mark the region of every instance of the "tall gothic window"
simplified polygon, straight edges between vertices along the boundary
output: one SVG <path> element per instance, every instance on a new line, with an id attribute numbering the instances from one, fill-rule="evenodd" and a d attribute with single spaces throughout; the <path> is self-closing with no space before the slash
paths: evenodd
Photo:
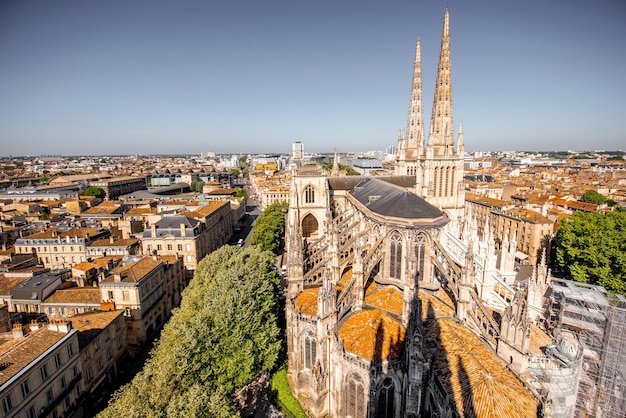
<path id="1" fill-rule="evenodd" d="M 417 238 L 415 249 L 416 253 L 416 263 L 418 279 L 423 281 L 424 267 L 425 245 L 425 238 L 421 233 Z"/>
<path id="2" fill-rule="evenodd" d="M 309 237 L 316 232 L 317 232 L 318 228 L 318 223 L 314 215 L 310 214 L 308 214 L 303 218 L 302 223 L 302 231 L 303 237 Z"/>
<path id="3" fill-rule="evenodd" d="M 440 197 L 442 196 L 443 188 L 443 167 L 439 167 L 438 170 L 438 180 L 437 178 L 438 184 L 438 189 L 437 196 Z"/>
<path id="4" fill-rule="evenodd" d="M 400 234 L 394 233 L 391 238 L 390 255 L 390 277 L 394 279 L 401 279 L 402 254 L 402 238 Z"/>
<path id="5" fill-rule="evenodd" d="M 315 201 L 315 190 L 313 186 L 309 185 L 305 187 L 304 192 L 304 197 L 305 203 L 314 203 Z"/>
<path id="6" fill-rule="evenodd" d="M 453 167 L 451 171 L 451 195 L 454 195 L 454 192 L 456 188 L 455 181 L 455 167 Z"/>
<path id="7" fill-rule="evenodd" d="M 304 342 L 304 367 L 309 369 L 313 367 L 316 361 L 316 338 L 311 334 L 309 333 L 305 335 Z"/>
<path id="8" fill-rule="evenodd" d="M 450 169 L 451 168 L 447 167 L 445 169 L 445 196 L 449 196 L 449 173 Z"/>
<path id="9" fill-rule="evenodd" d="M 348 378 L 346 386 L 344 389 L 345 403 L 345 416 L 352 418 L 365 418 L 366 414 L 365 401 L 365 395 L 364 386 L 359 375 L 353 374 Z"/>
<path id="10" fill-rule="evenodd" d="M 386 378 L 383 382 L 383 384 L 380 390 L 378 400 L 378 404 L 376 410 L 376 418 L 386 418 L 395 416 L 394 393 L 394 387 L 393 382 L 391 378 Z"/>

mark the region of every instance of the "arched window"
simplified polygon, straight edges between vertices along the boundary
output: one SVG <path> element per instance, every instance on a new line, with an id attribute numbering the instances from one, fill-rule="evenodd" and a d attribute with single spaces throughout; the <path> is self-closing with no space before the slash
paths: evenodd
<path id="1" fill-rule="evenodd" d="M 304 192 L 304 197 L 305 203 L 314 203 L 315 201 L 315 190 L 313 186 L 309 185 L 305 187 Z"/>
<path id="2" fill-rule="evenodd" d="M 443 167 L 439 167 L 438 170 L 438 177 L 437 181 L 438 189 L 437 196 L 440 197 L 442 196 L 443 188 Z"/>
<path id="3" fill-rule="evenodd" d="M 453 167 L 451 173 L 451 195 L 454 196 L 455 194 L 456 187 L 455 182 L 455 176 L 456 170 L 455 172 L 455 167 Z"/>
<path id="4" fill-rule="evenodd" d="M 394 399 L 394 386 L 393 382 L 391 378 L 386 378 L 383 382 L 383 384 L 380 390 L 378 400 L 378 404 L 376 410 L 376 418 L 386 418 L 395 416 Z"/>
<path id="5" fill-rule="evenodd" d="M 418 280 L 423 280 L 424 268 L 425 245 L 426 243 L 425 237 L 421 234 L 417 237 L 415 249 L 416 260 L 416 264 Z"/>
<path id="6" fill-rule="evenodd" d="M 302 231 L 303 237 L 309 237 L 313 234 L 317 232 L 318 228 L 318 223 L 314 215 L 310 214 L 308 214 L 303 218 L 302 223 Z"/>
<path id="7" fill-rule="evenodd" d="M 365 395 L 364 386 L 361 379 L 358 375 L 354 374 L 348 378 L 346 386 L 344 389 L 345 403 L 345 416 L 353 418 L 365 418 L 366 414 L 365 401 Z"/>
<path id="8" fill-rule="evenodd" d="M 402 238 L 400 234 L 394 233 L 391 238 L 390 253 L 390 277 L 394 279 L 401 279 L 402 253 Z"/>
<path id="9" fill-rule="evenodd" d="M 449 173 L 450 169 L 451 168 L 447 167 L 445 169 L 445 190 L 444 195 L 447 196 L 449 195 Z"/>
<path id="10" fill-rule="evenodd" d="M 315 365 L 316 359 L 316 340 L 314 336 L 310 334 L 305 335 L 304 342 L 304 367 L 310 369 Z"/>

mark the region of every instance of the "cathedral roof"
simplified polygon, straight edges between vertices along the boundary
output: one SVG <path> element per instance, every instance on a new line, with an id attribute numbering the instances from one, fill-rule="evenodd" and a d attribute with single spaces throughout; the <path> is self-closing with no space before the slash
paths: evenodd
<path id="1" fill-rule="evenodd" d="M 495 416 L 520 417 L 534 417 L 537 413 L 537 401 L 510 370 L 508 370 L 498 357 L 473 333 L 450 317 L 441 317 L 448 314 L 450 307 L 433 297 L 420 292 L 419 296 L 423 303 L 424 316 L 428 318 L 424 323 L 424 343 L 430 347 L 433 354 L 433 369 L 438 381 L 450 397 L 460 416 L 490 417 Z"/>
<path id="2" fill-rule="evenodd" d="M 313 316 L 317 315 L 318 302 L 318 298 L 320 287 L 316 287 L 314 288 L 306 289 L 299 294 L 295 300 L 295 304 L 302 314 Z"/>
<path id="3" fill-rule="evenodd" d="M 370 211 L 383 216 L 406 219 L 416 219 L 422 221 L 429 220 L 435 222 L 445 222 L 447 219 L 442 211 L 433 206 L 424 199 L 411 192 L 405 188 L 382 180 L 374 177 L 368 177 L 364 179 L 349 192 L 354 198 Z"/>
<path id="4" fill-rule="evenodd" d="M 368 304 L 382 309 L 399 315 L 402 314 L 403 306 L 403 295 L 396 287 L 388 287 L 386 288 L 379 288 L 366 295 L 365 302 Z"/>
<path id="5" fill-rule="evenodd" d="M 352 314 L 343 324 L 338 331 L 338 335 L 343 343 L 344 349 L 368 360 L 381 361 L 399 358 L 404 348 L 405 336 L 406 331 L 399 321 L 384 311 L 377 309 L 365 309 Z"/>

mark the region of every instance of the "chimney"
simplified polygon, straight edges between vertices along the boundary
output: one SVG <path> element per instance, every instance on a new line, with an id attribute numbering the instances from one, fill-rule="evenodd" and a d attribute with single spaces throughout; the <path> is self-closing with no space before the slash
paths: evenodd
<path id="1" fill-rule="evenodd" d="M 112 234 L 110 237 L 110 244 L 114 244 L 114 237 Z"/>
<path id="2" fill-rule="evenodd" d="M 155 238 L 157 236 L 156 229 L 156 224 L 153 223 L 151 226 L 151 234 L 152 238 Z"/>
<path id="3" fill-rule="evenodd" d="M 186 225 L 183 223 L 181 223 L 180 226 L 181 237 L 184 237 L 186 233 Z"/>
<path id="4" fill-rule="evenodd" d="M 49 330 L 59 332 L 68 333 L 72 328 L 71 322 L 66 320 L 54 320 L 49 322 L 48 327 Z"/>
<path id="5" fill-rule="evenodd" d="M 122 281 L 122 277 L 121 274 L 117 273 L 113 275 L 115 283 L 116 282 L 120 282 Z"/>
<path id="6" fill-rule="evenodd" d="M 24 338 L 24 331 L 21 323 L 16 323 L 18 324 L 13 324 L 12 333 L 13 340 L 14 339 L 19 339 Z"/>
<path id="7" fill-rule="evenodd" d="M 34 331 L 39 330 L 39 322 L 38 324 L 37 320 L 31 320 L 30 327 L 31 332 Z"/>

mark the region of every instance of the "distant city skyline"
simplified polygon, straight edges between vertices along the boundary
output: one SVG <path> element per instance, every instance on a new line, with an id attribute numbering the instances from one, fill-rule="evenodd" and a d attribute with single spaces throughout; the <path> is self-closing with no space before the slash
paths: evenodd
<path id="1" fill-rule="evenodd" d="M 509 4 L 490 0 L 475 2 L 459 0 L 419 2 L 329 1 L 294 2 L 285 0 L 249 1 L 124 1 L 88 2 L 62 1 L 0 2 L 0 156 L 36 155 L 197 154 L 208 150 L 221 154 L 277 152 L 290 153 L 293 142 L 302 141 L 307 152 L 382 150 L 395 143 L 406 123 L 416 39 L 421 36 L 425 121 L 428 134 L 444 11 L 450 9 L 455 136 L 462 120 L 467 151 L 538 150 L 624 150 L 626 142 L 626 81 L 622 74 L 626 64 L 626 49 L 621 45 L 626 37 L 626 2 L 619 0 L 552 2 L 533 0 Z"/>

